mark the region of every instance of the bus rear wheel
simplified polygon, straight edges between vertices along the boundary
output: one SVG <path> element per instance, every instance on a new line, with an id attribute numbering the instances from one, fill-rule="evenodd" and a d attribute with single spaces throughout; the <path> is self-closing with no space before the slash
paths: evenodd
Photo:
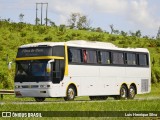
<path id="1" fill-rule="evenodd" d="M 44 97 L 35 97 L 36 102 L 42 102 L 46 99 Z"/>
<path id="2" fill-rule="evenodd" d="M 134 98 L 136 94 L 136 88 L 134 86 L 130 86 L 128 94 L 128 99 L 134 99 Z"/>
<path id="3" fill-rule="evenodd" d="M 74 100 L 74 99 L 76 95 L 76 91 L 74 87 L 74 85 L 73 87 L 72 85 L 68 87 L 67 92 L 67 96 L 65 97 L 64 98 L 65 101 L 69 101 Z"/>
<path id="4" fill-rule="evenodd" d="M 124 85 L 122 85 L 120 89 L 120 95 L 116 96 L 114 96 L 115 101 L 116 100 L 120 100 L 121 99 L 122 100 L 127 99 L 128 95 L 127 92 L 128 94 L 128 90 L 126 86 Z"/>
<path id="5" fill-rule="evenodd" d="M 120 89 L 120 99 L 127 99 L 127 98 L 128 93 L 127 95 L 128 91 L 127 87 L 124 85 L 122 85 Z"/>

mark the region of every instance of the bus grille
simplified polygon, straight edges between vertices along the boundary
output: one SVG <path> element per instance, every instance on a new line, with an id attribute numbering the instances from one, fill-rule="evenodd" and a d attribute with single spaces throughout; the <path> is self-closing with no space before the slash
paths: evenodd
<path id="1" fill-rule="evenodd" d="M 150 81 L 147 79 L 142 79 L 141 82 L 141 92 L 148 92 L 149 84 L 148 82 Z"/>

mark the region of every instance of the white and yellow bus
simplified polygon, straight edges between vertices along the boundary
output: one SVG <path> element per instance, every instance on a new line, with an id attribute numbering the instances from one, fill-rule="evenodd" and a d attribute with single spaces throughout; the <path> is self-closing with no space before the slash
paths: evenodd
<path id="1" fill-rule="evenodd" d="M 150 58 L 149 51 L 144 48 L 119 48 L 114 45 L 110 43 L 100 42 L 92 42 L 81 40 L 73 40 L 75 41 L 61 42 L 46 42 L 23 45 L 19 47 L 16 59 L 16 70 L 14 82 L 15 84 L 15 91 L 16 97 L 34 97 L 37 102 L 45 101 L 45 98 L 56 97 L 64 97 L 65 100 L 74 100 L 75 96 L 88 96 L 92 100 L 98 99 L 103 100 L 107 99 L 109 96 L 118 99 L 133 99 L 137 93 L 138 94 L 149 93 L 151 90 L 151 71 Z"/>

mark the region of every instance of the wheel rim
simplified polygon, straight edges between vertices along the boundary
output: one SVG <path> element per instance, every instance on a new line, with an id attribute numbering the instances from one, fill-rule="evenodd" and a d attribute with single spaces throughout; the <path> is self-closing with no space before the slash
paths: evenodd
<path id="1" fill-rule="evenodd" d="M 122 98 L 126 98 L 126 90 L 123 86 L 121 89 L 121 96 Z"/>
<path id="2" fill-rule="evenodd" d="M 69 88 L 68 92 L 68 96 L 72 99 L 74 98 L 74 90 L 70 88 Z"/>
<path id="3" fill-rule="evenodd" d="M 130 88 L 130 96 L 132 99 L 135 95 L 135 91 L 134 88 Z"/>

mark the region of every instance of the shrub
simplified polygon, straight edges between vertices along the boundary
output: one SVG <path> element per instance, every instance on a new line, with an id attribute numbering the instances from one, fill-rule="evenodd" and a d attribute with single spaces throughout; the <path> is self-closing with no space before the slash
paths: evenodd
<path id="1" fill-rule="evenodd" d="M 152 80 L 151 78 L 152 83 L 156 83 L 160 82 L 160 68 L 158 67 L 152 67 L 152 75 L 151 73 L 152 78 Z"/>
<path id="2" fill-rule="evenodd" d="M 20 33 L 21 37 L 26 37 L 27 33 L 26 32 L 22 32 Z"/>
<path id="3" fill-rule="evenodd" d="M 52 37 L 50 36 L 46 37 L 45 36 L 44 41 L 52 41 Z"/>
<path id="4" fill-rule="evenodd" d="M 87 40 L 96 41 L 103 41 L 104 37 L 104 34 L 94 34 L 92 35 L 91 35 L 87 37 L 89 39 Z"/>

